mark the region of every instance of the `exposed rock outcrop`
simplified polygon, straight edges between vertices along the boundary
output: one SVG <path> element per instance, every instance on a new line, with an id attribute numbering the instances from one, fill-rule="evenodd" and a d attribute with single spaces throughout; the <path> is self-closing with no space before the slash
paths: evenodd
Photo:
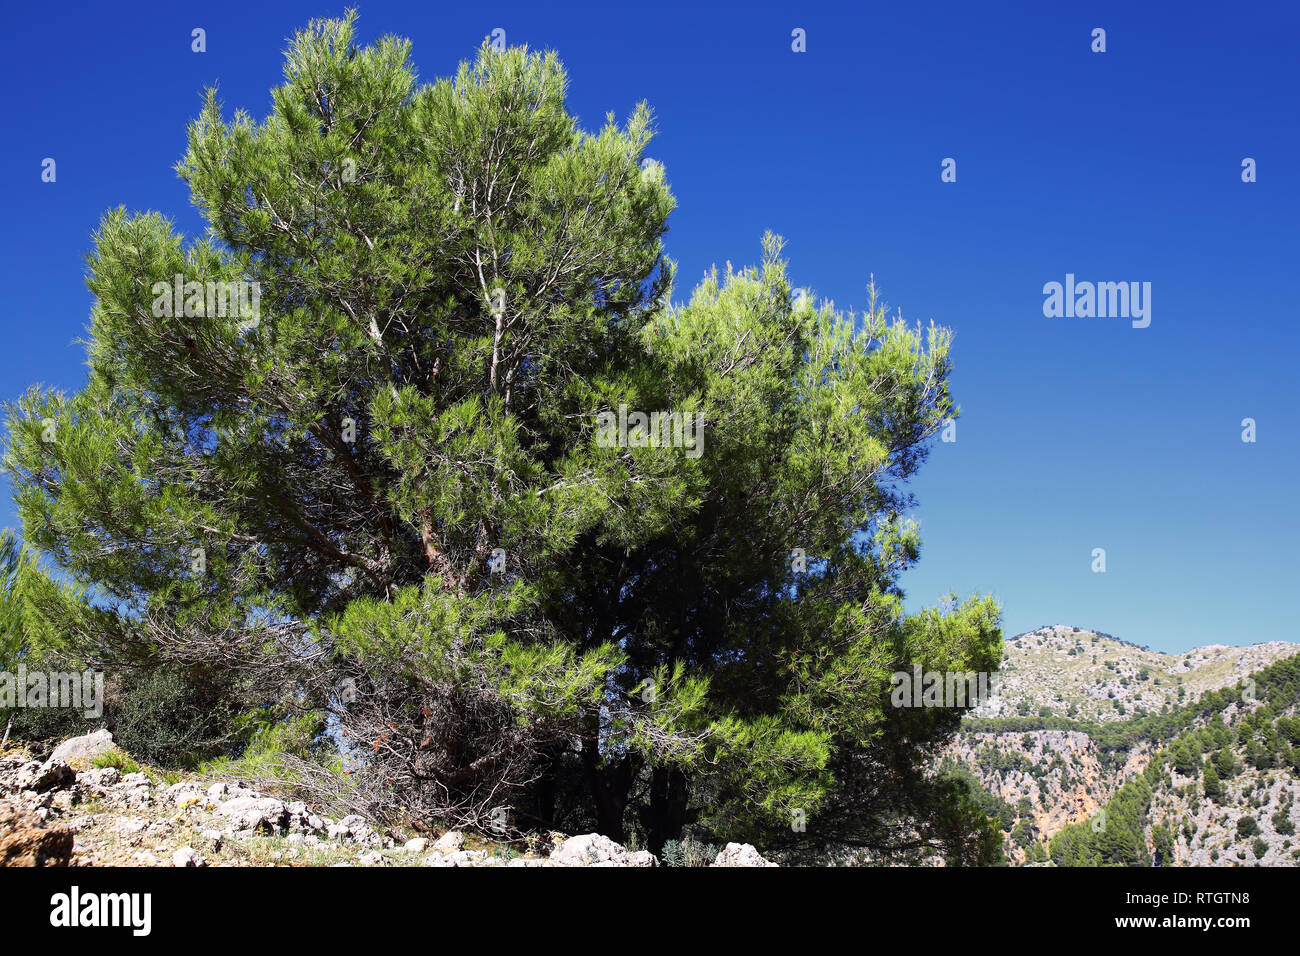
<path id="1" fill-rule="evenodd" d="M 112 752 L 115 748 L 112 734 L 106 729 L 101 729 L 90 734 L 66 739 L 53 752 L 51 759 L 71 763 L 83 760 L 87 765 L 96 758 Z"/>
<path id="2" fill-rule="evenodd" d="M 74 845 L 74 835 L 67 827 L 54 823 L 48 823 L 32 812 L 17 806 L 0 803 L 0 866 L 68 866 Z"/>
<path id="3" fill-rule="evenodd" d="M 712 867 L 773 867 L 778 865 L 767 860 L 750 844 L 729 843 L 718 853 Z"/>
<path id="4" fill-rule="evenodd" d="M 304 865 L 476 867 L 486 866 L 565 867 L 658 867 L 661 861 L 647 850 L 631 850 L 596 832 L 572 837 L 552 832 L 521 856 L 517 847 L 495 844 L 453 829 L 435 839 L 419 836 L 406 839 L 382 832 L 356 813 L 335 820 L 299 802 L 285 800 L 233 781 L 184 780 L 168 783 L 141 772 L 123 774 L 113 767 L 75 771 L 63 760 L 36 761 L 23 754 L 0 755 L 0 859 L 11 865 L 104 865 L 200 867 L 295 864 Z M 716 857 L 715 866 L 772 866 L 751 845 L 730 844 Z"/>

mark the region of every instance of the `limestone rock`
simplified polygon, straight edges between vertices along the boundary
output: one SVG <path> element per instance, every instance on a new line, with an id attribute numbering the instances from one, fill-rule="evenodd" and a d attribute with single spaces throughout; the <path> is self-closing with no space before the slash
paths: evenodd
<path id="1" fill-rule="evenodd" d="M 240 797 L 226 802 L 217 807 L 217 813 L 229 819 L 233 831 L 251 831 L 278 834 L 282 833 L 286 826 L 289 814 L 286 805 L 280 800 L 273 798 Z"/>
<path id="2" fill-rule="evenodd" d="M 461 831 L 452 830 L 444 834 L 435 841 L 433 845 L 433 849 L 438 852 L 446 854 L 454 853 L 459 851 L 464 848 L 465 836 Z"/>
<path id="3" fill-rule="evenodd" d="M 552 854 L 550 858 L 554 863 L 564 866 L 627 865 L 627 850 L 604 835 L 592 833 L 572 837 L 564 841 Z"/>
<path id="4" fill-rule="evenodd" d="M 0 804 L 0 866 L 67 866 L 70 860 L 74 842 L 73 833 L 66 827 L 56 824 L 47 824 L 31 812 L 9 804 Z"/>
<path id="5" fill-rule="evenodd" d="M 96 758 L 112 751 L 114 747 L 112 734 L 106 729 L 101 729 L 90 734 L 67 739 L 54 750 L 51 759 L 67 762 L 74 760 L 83 760 L 88 763 Z"/>
<path id="6" fill-rule="evenodd" d="M 179 867 L 202 867 L 207 865 L 205 860 L 192 848 L 187 846 L 178 850 L 173 854 L 172 861 L 173 865 Z"/>
<path id="7" fill-rule="evenodd" d="M 17 789 L 41 793 L 64 789 L 75 784 L 77 776 L 63 760 L 52 758 L 42 764 L 32 761 L 22 768 L 17 776 Z"/>
<path id="8" fill-rule="evenodd" d="M 717 867 L 772 867 L 778 865 L 767 860 L 750 844 L 728 843 L 718 854 L 712 866 Z"/>

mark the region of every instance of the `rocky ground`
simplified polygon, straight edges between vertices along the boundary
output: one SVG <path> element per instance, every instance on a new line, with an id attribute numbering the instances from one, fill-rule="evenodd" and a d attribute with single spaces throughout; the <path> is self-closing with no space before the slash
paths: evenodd
<path id="1" fill-rule="evenodd" d="M 1223 796 L 1213 801 L 1204 799 L 1196 779 L 1181 776 L 1175 772 L 1156 787 L 1151 806 L 1151 823 L 1163 823 L 1174 836 L 1174 860 L 1179 866 L 1296 866 L 1300 861 L 1300 848 L 1296 844 L 1295 832 L 1300 823 L 1300 780 L 1285 770 L 1259 771 L 1249 767 L 1223 783 Z M 1247 834 L 1241 830 L 1242 820 L 1251 819 L 1255 824 Z"/>
<path id="2" fill-rule="evenodd" d="M 21 750 L 0 754 L 0 865 L 139 866 L 535 866 L 659 866 L 659 861 L 649 851 L 630 851 L 604 836 L 551 834 L 524 851 L 452 830 L 437 837 L 415 836 L 403 840 L 377 830 L 359 815 L 334 820 L 299 802 L 286 801 L 233 782 L 184 779 L 170 784 L 145 772 L 122 773 L 114 767 L 92 768 L 90 754 L 112 745 L 104 732 L 67 742 L 44 762 Z M 716 856 L 713 866 L 772 866 L 751 845 L 729 844 Z"/>

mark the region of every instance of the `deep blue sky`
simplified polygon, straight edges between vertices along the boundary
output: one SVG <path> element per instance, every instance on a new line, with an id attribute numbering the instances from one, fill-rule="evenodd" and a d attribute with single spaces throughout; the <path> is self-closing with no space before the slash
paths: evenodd
<path id="1" fill-rule="evenodd" d="M 992 592 L 1004 602 L 1008 636 L 1044 623 L 1075 623 L 1169 652 L 1203 644 L 1298 638 L 1288 599 L 1298 575 L 1296 307 L 1300 164 L 1296 95 L 1300 87 L 1300 16 L 1295 5 L 1088 4 L 1085 12 L 1059 12 L 1060 4 L 727 4 L 447 4 L 360 1 L 364 40 L 393 31 L 414 40 L 414 62 L 425 80 L 448 74 L 497 26 L 511 43 L 556 49 L 571 73 L 570 109 L 592 130 L 611 109 L 622 119 L 643 98 L 657 110 L 661 134 L 648 153 L 663 162 L 679 202 L 668 238 L 683 298 L 711 262 L 754 262 L 765 228 L 785 235 L 794 280 L 845 307 L 862 305 L 868 272 L 905 316 L 954 328 L 955 392 L 963 411 L 956 444 L 938 445 L 915 485 L 925 550 L 905 582 L 914 609 L 947 593 Z M 191 11 L 175 3 L 17 4 L 6 16 L 10 44 L 0 68 L 0 213 L 5 307 L 0 397 L 14 398 L 32 381 L 71 390 L 80 385 L 90 298 L 82 280 L 91 231 L 106 208 L 160 209 L 191 235 L 203 227 L 173 169 L 204 86 L 218 81 L 225 105 L 265 116 L 287 36 L 313 16 L 339 15 L 345 3 L 213 3 Z M 1082 280 L 1152 282 L 1152 325 L 1139 331 L 1122 319 L 1045 319 L 1042 286 L 1070 272 Z M 208 53 L 190 53 L 190 29 L 207 29 Z M 957 183 L 940 183 L 940 160 L 957 159 Z M 1107 53 L 1089 51 L 1094 26 L 1107 29 Z M 57 159 L 57 183 L 40 182 L 42 158 Z M 1258 443 L 1242 443 L 1240 421 L 1257 419 Z M 1242 184 L 1239 164 L 1257 159 L 1258 183 Z M 1091 573 L 1094 547 L 1107 549 L 1107 573 Z M 793 28 L 807 30 L 807 53 L 790 51 Z M 0 524 L 17 524 L 5 486 Z"/>

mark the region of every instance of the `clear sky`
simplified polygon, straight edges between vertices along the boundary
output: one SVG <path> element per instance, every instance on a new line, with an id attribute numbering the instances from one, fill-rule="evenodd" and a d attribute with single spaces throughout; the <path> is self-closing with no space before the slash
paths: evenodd
<path id="1" fill-rule="evenodd" d="M 362 39 L 397 32 L 414 40 L 414 62 L 425 80 L 449 74 L 494 27 L 506 29 L 508 43 L 556 49 L 571 73 L 570 109 L 592 130 L 611 109 L 622 120 L 641 98 L 656 108 L 661 134 L 648 153 L 663 162 L 679 203 L 667 240 L 684 298 L 711 262 L 752 263 L 766 228 L 785 236 L 794 281 L 843 307 L 862 306 L 869 272 L 904 317 L 954 328 L 955 394 L 963 410 L 955 443 L 938 445 L 915 485 L 925 550 L 904 583 L 913 609 L 947 593 L 992 592 L 1003 601 L 1008 636 L 1045 623 L 1079 624 L 1167 652 L 1204 644 L 1300 639 L 1290 606 L 1298 569 L 1296 281 L 1300 223 L 1300 8 L 1294 4 L 1090 3 L 1068 13 L 1058 4 L 599 3 L 360 3 Z M 226 106 L 265 116 L 287 36 L 313 16 L 339 15 L 344 3 L 25 3 L 6 12 L 9 47 L 0 68 L 0 251 L 5 291 L 0 396 L 14 398 L 32 381 L 71 390 L 81 385 L 90 296 L 82 280 L 90 233 L 112 206 L 161 210 L 192 235 L 203 227 L 173 169 L 204 86 L 217 82 Z M 1043 285 L 1071 273 L 1081 282 L 1151 282 L 1151 325 L 1138 330 L 1125 318 L 1045 318 Z M 206 30 L 207 53 L 190 52 L 192 28 Z M 1257 161 L 1257 183 L 1242 183 L 1243 158 Z M 45 157 L 57 160 L 57 182 L 40 181 Z M 943 159 L 956 159 L 957 182 L 941 182 Z M 1257 442 L 1240 440 L 1245 417 L 1257 421 Z M 5 486 L 0 524 L 17 524 Z M 1106 549 L 1106 573 L 1093 573 L 1093 548 Z M 806 53 L 791 51 L 793 29 L 806 30 Z M 1106 29 L 1106 53 L 1091 52 L 1096 27 Z"/>

